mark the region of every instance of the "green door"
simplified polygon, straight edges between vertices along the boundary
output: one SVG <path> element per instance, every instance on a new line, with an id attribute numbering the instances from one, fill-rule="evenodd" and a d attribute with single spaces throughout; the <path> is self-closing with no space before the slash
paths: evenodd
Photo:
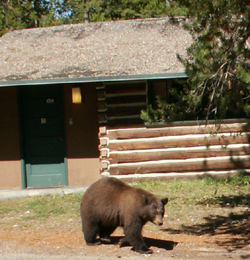
<path id="1" fill-rule="evenodd" d="M 37 86 L 33 87 L 26 87 L 21 90 L 22 110 L 22 115 L 24 143 L 24 156 L 26 176 L 27 187 L 42 187 L 67 185 L 67 172 L 66 159 L 64 119 L 63 92 L 62 86 Z"/>

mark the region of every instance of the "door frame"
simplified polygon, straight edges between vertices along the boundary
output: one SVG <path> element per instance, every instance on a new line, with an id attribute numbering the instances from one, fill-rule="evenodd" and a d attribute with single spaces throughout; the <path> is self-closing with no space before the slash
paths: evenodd
<path id="1" fill-rule="evenodd" d="M 35 85 L 26 85 L 18 87 L 17 93 L 18 97 L 18 109 L 19 127 L 20 145 L 20 149 L 21 161 L 20 159 L 21 165 L 21 181 L 22 187 L 23 189 L 28 188 L 37 188 L 35 187 L 28 187 L 27 182 L 26 159 L 25 161 L 25 140 L 24 136 L 25 136 L 24 130 L 24 126 L 23 105 L 24 100 L 23 99 L 22 93 L 22 89 L 28 87 L 37 87 Z M 67 153 L 66 140 L 65 142 L 65 153 L 64 162 L 65 172 L 66 186 L 68 186 L 68 176 L 67 157 Z M 62 96 L 63 98 L 62 105 L 65 110 L 64 97 L 64 92 L 63 85 L 59 84 L 62 89 Z M 66 139 L 66 127 L 64 122 L 64 127 L 63 131 Z M 37 85 L 40 87 L 42 87 L 42 85 Z M 50 187 L 52 186 L 47 186 Z M 45 187 L 40 187 L 43 188 Z"/>

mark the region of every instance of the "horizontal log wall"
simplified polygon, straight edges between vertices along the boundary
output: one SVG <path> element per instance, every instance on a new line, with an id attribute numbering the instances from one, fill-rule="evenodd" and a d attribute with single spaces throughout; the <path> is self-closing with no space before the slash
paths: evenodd
<path id="1" fill-rule="evenodd" d="M 108 129 L 105 127 L 100 127 L 99 135 L 100 143 L 100 156 L 102 168 L 100 172 L 104 175 L 113 175 L 129 181 L 135 178 L 152 179 L 165 179 L 183 177 L 191 177 L 204 175 L 223 176 L 228 176 L 244 172 L 250 173 L 250 125 L 248 121 L 244 120 L 239 123 L 225 122 L 220 124 L 200 125 L 172 126 L 157 128 L 150 128 L 142 127 L 138 128 Z"/>
<path id="2" fill-rule="evenodd" d="M 129 125 L 142 125 L 143 123 L 140 117 L 141 110 L 146 108 L 147 101 L 146 86 L 146 82 L 130 82 L 126 83 L 119 83 L 105 84 L 96 88 L 97 92 L 98 106 L 98 115 L 99 125 L 104 125 L 108 127 L 123 127 Z"/>

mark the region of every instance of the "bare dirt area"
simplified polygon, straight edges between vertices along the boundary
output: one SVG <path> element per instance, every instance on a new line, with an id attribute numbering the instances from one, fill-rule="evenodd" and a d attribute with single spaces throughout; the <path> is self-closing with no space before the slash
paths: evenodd
<path id="1" fill-rule="evenodd" d="M 46 220 L 45 222 L 31 221 L 25 226 L 20 227 L 18 222 L 7 221 L 9 224 L 3 225 L 0 230 L 0 259 L 62 259 L 171 259 L 209 259 L 223 260 L 228 259 L 250 259 L 250 249 L 248 232 L 250 228 L 247 219 L 249 215 L 247 208 L 237 209 L 237 210 L 228 212 L 224 211 L 210 216 L 207 212 L 200 212 L 199 216 L 187 216 L 186 219 L 172 219 L 166 215 L 164 225 L 160 227 L 149 224 L 145 225 L 143 232 L 147 245 L 155 252 L 151 255 L 142 255 L 132 251 L 130 247 L 119 248 L 118 242 L 123 235 L 122 229 L 117 229 L 113 235 L 112 244 L 104 244 L 97 246 L 87 246 L 84 241 L 79 217 L 63 220 L 65 221 Z"/>

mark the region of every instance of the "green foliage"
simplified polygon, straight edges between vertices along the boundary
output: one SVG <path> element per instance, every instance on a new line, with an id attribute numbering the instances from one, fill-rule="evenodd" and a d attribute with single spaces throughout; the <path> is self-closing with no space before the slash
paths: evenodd
<path id="1" fill-rule="evenodd" d="M 141 113 L 141 119 L 146 122 L 150 124 L 154 122 L 165 122 L 170 123 L 174 121 L 182 120 L 186 117 L 182 109 L 182 106 L 180 106 L 180 103 L 169 103 L 165 100 L 164 100 L 159 96 L 157 96 L 157 100 L 156 101 L 158 105 L 158 109 L 153 109 L 151 104 L 148 106 L 146 110 L 142 110 Z"/>
<path id="2" fill-rule="evenodd" d="M 185 13 L 187 17 L 184 27 L 188 30 L 193 38 L 193 43 L 187 50 L 187 55 L 183 57 L 177 56 L 182 63 L 189 78 L 182 91 L 177 97 L 175 102 L 167 102 L 158 98 L 157 102 L 158 108 L 154 109 L 150 106 L 141 112 L 141 118 L 148 123 L 157 122 L 169 122 L 177 120 L 192 119 L 220 119 L 236 117 L 248 117 L 250 113 L 250 50 L 248 40 L 250 36 L 250 5 L 247 1 L 221 0 L 201 0 L 197 1 L 191 0 L 174 0 L 171 5 L 177 7 Z"/>
<path id="3" fill-rule="evenodd" d="M 68 12 L 68 14 L 64 16 L 64 23 L 72 23 L 74 24 L 84 22 L 86 19 L 87 6 L 86 1 L 78 0 L 72 0 L 70 1 L 64 0 L 63 7 L 64 5 L 64 11 L 67 12 Z"/>
<path id="4" fill-rule="evenodd" d="M 62 23 L 62 19 L 58 16 L 60 12 L 61 6 L 61 0 L 2 0 L 0 3 L 0 36 L 7 32 L 9 30 L 38 27 L 49 26 L 58 24 Z"/>
<path id="5" fill-rule="evenodd" d="M 167 15 L 169 8 L 167 8 L 165 0 L 144 0 L 146 1 L 138 0 L 104 0 L 100 1 L 94 0 L 87 1 L 80 4 L 78 0 L 67 2 L 67 7 L 73 11 L 68 21 L 73 22 L 77 21 L 84 22 L 87 13 L 90 22 L 104 21 L 109 20 L 117 20 L 132 19 L 150 17 L 158 17 Z"/>
<path id="6" fill-rule="evenodd" d="M 186 8 L 188 19 L 184 26 L 191 34 L 193 38 L 193 43 L 187 50 L 187 57 L 178 57 L 184 65 L 186 72 L 189 77 L 188 84 L 188 88 L 185 97 L 188 103 L 188 109 L 196 112 L 205 111 L 206 119 L 213 118 L 223 118 L 235 116 L 249 116 L 250 107 L 250 102 L 249 75 L 250 65 L 249 61 L 250 55 L 250 50 L 247 41 L 250 35 L 250 5 L 249 1 L 219 0 L 198 1 L 190 0 L 175 0 L 181 7 Z"/>
<path id="7" fill-rule="evenodd" d="M 156 96 L 156 103 L 157 107 L 155 109 L 150 103 L 146 109 L 141 111 L 141 115 L 140 116 L 143 121 L 150 124 L 155 123 L 159 123 L 163 122 L 166 123 L 170 123 L 174 121 L 178 121 L 182 120 L 191 119 L 195 116 L 193 113 L 187 110 L 188 105 L 187 104 L 187 100 L 185 94 L 186 91 L 185 86 L 185 81 L 176 82 L 177 86 L 172 85 L 169 89 L 169 94 L 166 100 L 160 96 Z"/>
<path id="8" fill-rule="evenodd" d="M 182 15 L 186 13 L 186 10 L 183 11 L 179 6 L 173 3 L 171 6 L 167 6 L 165 0 L 88 0 L 85 1 L 79 0 L 3 0 L 0 3 L 0 36 L 7 32 L 8 30 L 39 27 L 73 23 L 82 23 L 88 20 L 91 22 L 97 22 L 111 20 L 133 19 L 140 18 L 160 17 L 169 15 L 170 13 L 176 15 Z"/>

